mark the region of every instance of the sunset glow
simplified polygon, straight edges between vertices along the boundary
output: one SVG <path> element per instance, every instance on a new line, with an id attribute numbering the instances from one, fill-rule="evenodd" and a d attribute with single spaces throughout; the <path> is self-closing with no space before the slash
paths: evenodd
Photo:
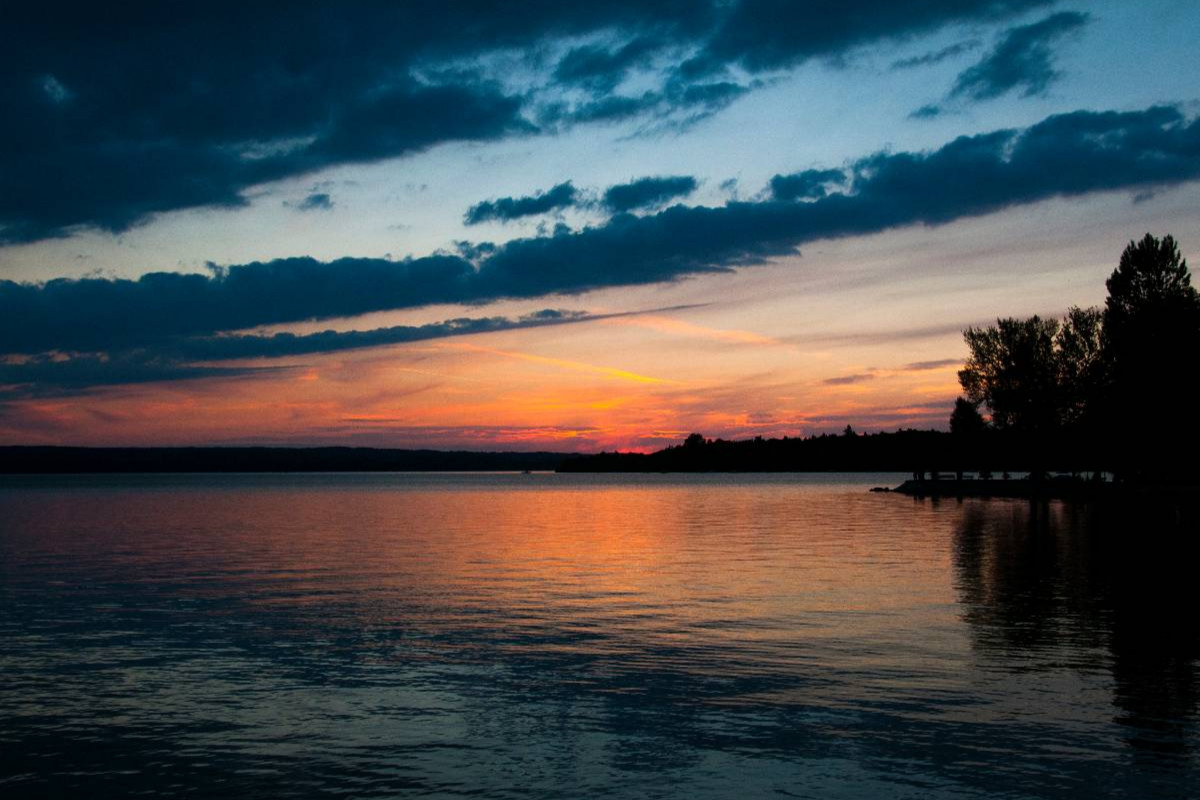
<path id="1" fill-rule="evenodd" d="M 530 18 L 525 31 L 484 13 L 472 24 L 496 37 L 465 40 L 435 24 L 428 50 L 411 42 L 365 55 L 353 76 L 333 69 L 344 56 L 311 19 L 320 47 L 296 74 L 332 91 L 312 93 L 294 114 L 249 121 L 259 106 L 290 95 L 293 83 L 272 84 L 276 52 L 230 54 L 202 42 L 191 58 L 158 65 L 150 54 L 163 31 L 145 28 L 119 64 L 64 60 L 71 41 L 44 33 L 43 55 L 25 53 L 9 76 L 31 127 L 11 132 L 4 164 L 81 164 L 55 188 L 14 165 L 0 217 L 0 444 L 330 444 L 483 449 L 654 449 L 695 431 L 726 438 L 946 427 L 964 355 L 961 330 L 1002 316 L 1051 315 L 1100 302 L 1117 252 L 1148 230 L 1173 232 L 1186 252 L 1200 240 L 1200 136 L 1194 84 L 1200 11 L 1176 3 L 1058 2 L 981 3 L 860 28 L 856 16 L 837 40 L 775 39 L 772 31 L 808 28 L 802 20 L 760 27 L 739 15 L 682 21 L 665 14 Z M 218 86 L 230 103 L 210 131 L 174 109 L 150 84 L 123 98 L 125 70 L 166 74 L 175 86 Z M 179 146 L 156 163 L 108 154 Z M 230 58 L 255 78 L 249 88 L 216 67 Z M 680 72 L 686 59 L 708 59 L 707 72 Z M 641 55 L 616 56 L 627 41 L 645 42 Z M 366 35 L 376 23 L 367 17 L 352 23 Z"/>

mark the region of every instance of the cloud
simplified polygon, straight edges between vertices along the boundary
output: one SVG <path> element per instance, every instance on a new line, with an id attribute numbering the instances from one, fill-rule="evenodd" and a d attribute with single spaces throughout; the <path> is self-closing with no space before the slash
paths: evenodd
<path id="1" fill-rule="evenodd" d="M 0 97 L 8 113 L 0 134 L 0 242 L 28 241 L 66 234 L 79 225 L 120 232 L 159 212 L 192 207 L 240 205 L 242 191 L 250 186 L 335 165 L 402 156 L 448 141 L 483 140 L 531 131 L 521 96 L 504 90 L 485 75 L 462 73 L 432 80 L 424 75 L 441 63 L 603 30 L 654 30 L 675 38 L 697 35 L 712 12 L 702 4 L 644 5 L 625 0 L 603 5 L 533 2 L 517 15 L 504 7 L 452 1 L 358 6 L 288 6 L 286 26 L 269 7 L 239 16 L 233 26 L 226 5 L 170 7 L 135 0 L 116 9 L 82 5 L 68 13 L 31 7 L 7 20 L 0 47 Z"/>
<path id="2" fill-rule="evenodd" d="M 890 67 L 894 70 L 901 70 L 933 65 L 978 48 L 981 43 L 977 40 L 972 39 L 951 45 L 936 51 L 929 52 L 922 55 L 894 61 Z"/>
<path id="3" fill-rule="evenodd" d="M 173 337 L 206 334 L 298 320 L 335 317 L 437 302 L 459 302 L 469 299 L 468 287 L 474 269 L 470 261 L 455 255 L 434 255 L 400 261 L 364 258 L 345 258 L 323 263 L 310 258 L 292 258 L 227 267 L 213 267 L 208 274 L 150 273 L 135 280 L 95 278 L 28 284 L 0 281 L 0 345 L 2 352 L 91 351 L 134 346 Z"/>
<path id="4" fill-rule="evenodd" d="M 665 95 L 656 91 L 646 91 L 638 95 L 626 95 L 610 94 L 597 97 L 588 97 L 585 101 L 572 105 L 564 103 L 552 104 L 542 110 L 538 121 L 544 125 L 550 126 L 566 123 L 595 123 L 616 122 L 639 116 L 662 108 L 665 103 Z"/>
<path id="5" fill-rule="evenodd" d="M 519 198 L 505 197 L 494 200 L 481 202 L 471 207 L 465 215 L 464 222 L 467 226 L 493 220 L 503 222 L 527 216 L 543 214 L 554 210 L 571 206 L 576 202 L 577 191 L 570 181 L 557 185 L 543 193 Z"/>
<path id="6" fill-rule="evenodd" d="M 715 81 L 704 83 L 694 83 L 676 88 L 675 93 L 669 93 L 668 97 L 676 104 L 686 109 L 700 107 L 704 112 L 722 108 L 752 88 L 756 88 L 759 84 L 754 82 L 747 86 L 729 81 Z"/>
<path id="7" fill-rule="evenodd" d="M 960 359 L 944 359 L 909 363 L 900 368 L 903 371 L 909 372 L 920 371 L 928 371 L 946 368 L 952 366 L 961 366 L 964 360 Z"/>
<path id="8" fill-rule="evenodd" d="M 683 126 L 715 112 L 760 83 L 730 78 L 736 72 L 782 69 L 814 57 L 835 58 L 871 42 L 903 38 L 970 21 L 996 21 L 1048 4 L 1051 0 L 927 0 L 916 7 L 887 0 L 852 0 L 818 7 L 776 0 L 571 3 L 531 0 L 516 14 L 506 5 L 460 0 L 416 0 L 403 4 L 307 4 L 259 8 L 231 19 L 228 4 L 170 4 L 133 0 L 117 7 L 83 3 L 65 14 L 57 7 L 32 5 L 8 17 L 0 37 L 0 99 L 7 115 L 0 132 L 0 244 L 68 235 L 83 226 L 119 233 L 162 212 L 199 207 L 237 207 L 249 187 L 343 164 L 401 157 L 447 142 L 486 141 L 574 125 L 655 116 Z M 506 52 L 550 54 L 528 60 L 533 79 L 524 85 L 489 64 L 490 56 Z M 639 93 L 613 94 L 632 68 L 646 73 L 648 86 Z"/>
<path id="9" fill-rule="evenodd" d="M 363 331 L 326 331 L 300 335 L 291 333 L 232 335 L 190 338 L 163 345 L 157 350 L 181 361 L 221 361 L 252 358 L 274 358 L 332 352 L 475 334 L 604 319 L 611 315 L 590 315 L 584 312 L 545 309 L 514 319 L 506 317 L 458 318 L 417 326 L 395 326 Z"/>
<path id="10" fill-rule="evenodd" d="M 939 360 L 917 362 L 913 362 L 897 368 L 888 368 L 868 367 L 866 372 L 830 378 L 822 381 L 823 385 L 838 386 L 856 384 L 874 380 L 878 378 L 887 378 L 906 373 L 934 371 L 951 367 L 958 367 L 962 365 L 962 359 L 943 359 Z"/>
<path id="11" fill-rule="evenodd" d="M 328 193 L 320 192 L 322 193 L 312 193 L 307 196 L 299 203 L 293 206 L 300 211 L 307 211 L 320 210 L 325 211 L 332 210 L 334 203 Z M 291 205 L 286 202 L 285 205 Z"/>
<path id="12" fill-rule="evenodd" d="M 822 383 L 826 385 L 836 386 L 856 384 L 873 380 L 877 377 L 874 373 L 864 373 L 860 374 L 855 374 L 825 379 Z"/>
<path id="13" fill-rule="evenodd" d="M 843 170 L 831 169 L 811 169 L 788 175 L 774 175 L 769 184 L 772 198 L 781 201 L 804 200 L 815 200 L 826 196 L 828 188 L 832 185 L 840 186 L 845 184 L 847 177 Z"/>
<path id="14" fill-rule="evenodd" d="M 396 326 L 365 331 L 326 331 L 310 334 L 235 335 L 183 338 L 148 347 L 102 353 L 44 354 L 0 363 L 0 398 L 72 395 L 96 386 L 132 384 L 244 375 L 276 369 L 271 367 L 210 366 L 200 362 L 266 359 L 325 353 L 467 335 L 604 319 L 620 315 L 590 315 L 583 312 L 546 309 L 514 319 L 505 317 L 461 318 L 417 326 Z"/>
<path id="15" fill-rule="evenodd" d="M 960 335 L 962 330 L 972 325 L 987 325 L 988 319 L 945 324 L 899 328 L 869 331 L 856 330 L 852 332 L 815 335 L 802 335 L 787 337 L 784 341 L 800 344 L 823 344 L 860 346 L 915 341 L 933 338 L 942 338 L 948 335 Z"/>
<path id="16" fill-rule="evenodd" d="M 563 84 L 582 86 L 594 92 L 608 92 L 623 80 L 630 68 L 646 61 L 661 46 L 661 42 L 646 36 L 635 39 L 616 49 L 611 49 L 598 45 L 585 45 L 570 50 L 558 61 L 553 77 Z"/>
<path id="17" fill-rule="evenodd" d="M 692 305 L 645 311 L 619 312 L 600 314 L 558 309 L 544 309 L 514 318 L 499 316 L 480 318 L 458 318 L 416 326 L 394 326 L 362 331 L 339 331 L 329 330 L 308 334 L 277 333 L 273 334 L 240 334 L 186 338 L 167 342 L 154 348 L 155 354 L 179 361 L 226 361 L 244 359 L 278 358 L 383 346 L 470 335 L 576 323 L 615 320 L 663 311 L 692 308 Z"/>
<path id="18" fill-rule="evenodd" d="M 39 355 L 20 362 L 0 362 L 0 400 L 30 397 L 45 397 L 77 394 L 95 386 L 143 383 L 245 375 L 265 371 L 261 368 L 212 366 L 188 364 L 160 356 L 141 353 L 122 353 L 117 355 L 101 354 L 83 354 L 69 358 L 47 355 Z"/>
<path id="19" fill-rule="evenodd" d="M 753 71 L 785 68 L 812 58 L 835 58 L 871 42 L 900 39 L 939 29 L 950 24 L 1001 19 L 1035 8 L 1049 5 L 1054 0 L 926 0 L 920 3 L 897 3 L 890 0 L 848 0 L 838 3 L 823 3 L 818 7 L 789 0 L 744 0 L 734 5 L 696 59 L 695 70 L 705 67 L 712 69 L 733 62 Z"/>
<path id="20" fill-rule="evenodd" d="M 1063 11 L 1052 15 L 1038 22 L 1009 29 L 995 47 L 979 62 L 961 73 L 950 93 L 952 97 L 965 97 L 976 101 L 995 98 L 1017 89 L 1026 97 L 1042 94 L 1060 76 L 1053 66 L 1052 44 L 1069 33 L 1077 31 L 1085 25 L 1089 18 L 1087 14 Z"/>
<path id="21" fill-rule="evenodd" d="M 761 263 L 816 239 L 855 236 L 913 224 L 935 225 L 1051 198 L 1112 190 L 1143 190 L 1200 179 L 1200 121 L 1187 119 L 1176 107 L 1160 106 L 1133 112 L 1075 112 L 1052 116 L 1024 130 L 1003 130 L 958 138 L 931 152 L 874 153 L 847 165 L 847 188 L 809 202 L 731 201 L 720 207 L 673 206 L 641 217 L 621 212 L 602 224 L 573 231 L 560 226 L 550 235 L 518 239 L 500 245 L 476 244 L 462 254 L 438 254 L 401 260 L 345 258 L 327 262 L 299 257 L 210 269 L 210 274 L 151 273 L 135 280 L 99 278 L 60 279 L 37 284 L 0 281 L 0 354 L 100 351 L 269 325 L 447 303 L 483 303 L 504 298 L 530 298 L 616 286 L 650 284 Z"/>
<path id="22" fill-rule="evenodd" d="M 1200 177 L 1200 125 L 1172 107 L 1156 107 L 1138 112 L 1076 112 L 1053 116 L 1025 130 L 1005 130 L 959 138 L 932 152 L 876 153 L 850 165 L 850 189 L 809 203 L 730 202 L 721 207 L 671 207 L 643 218 L 619 213 L 606 224 L 567 234 L 508 242 L 480 264 L 475 290 L 488 294 L 514 293 L 523 296 L 541 291 L 583 291 L 607 286 L 649 283 L 756 263 L 793 252 L 800 244 L 820 238 L 855 236 L 913 224 L 939 224 L 1054 197 L 1179 183 Z"/>
<path id="23" fill-rule="evenodd" d="M 604 123 L 617 123 L 640 117 L 650 116 L 669 126 L 685 127 L 709 116 L 726 107 L 739 97 L 757 87 L 760 82 L 752 81 L 745 85 L 731 81 L 712 81 L 690 82 L 671 78 L 661 88 L 630 95 L 603 92 L 588 96 L 576 103 L 556 102 L 542 108 L 538 117 L 539 123 L 549 129 L 565 124 Z"/>
<path id="24" fill-rule="evenodd" d="M 100 353 L 44 353 L 26 357 L 0 359 L 0 401 L 23 397 L 50 397 L 76 394 L 97 386 L 130 384 L 245 375 L 291 367 L 237 366 L 226 362 L 253 359 L 273 359 L 319 354 L 472 335 L 585 322 L 607 321 L 667 311 L 684 310 L 695 306 L 678 306 L 640 311 L 593 314 L 580 311 L 544 309 L 517 317 L 458 318 L 416 326 L 395 326 L 362 331 L 323 331 L 310 334 L 240 334 L 176 338 L 143 346 Z M 607 373 L 621 372 L 607 368 L 596 368 Z M 216 366 L 204 362 L 225 362 Z"/>
<path id="25" fill-rule="evenodd" d="M 350 104 L 305 149 L 281 158 L 275 168 L 289 172 L 301 172 L 339 163 L 370 161 L 416 152 L 442 142 L 493 139 L 509 133 L 530 131 L 533 127 L 520 116 L 521 100 L 493 86 L 426 86 L 402 80 L 399 85 L 382 90 L 371 90 L 357 102 Z"/>
<path id="26" fill-rule="evenodd" d="M 689 176 L 671 176 L 669 177 L 646 177 L 627 183 L 612 186 L 605 191 L 603 198 L 604 205 L 616 212 L 624 212 L 661 205 L 667 201 L 693 192 L 697 186 L 696 178 Z"/>
<path id="27" fill-rule="evenodd" d="M 936 118 L 944 113 L 944 109 L 940 106 L 936 104 L 926 104 L 911 112 L 908 116 L 908 118 L 922 120 Z"/>
<path id="28" fill-rule="evenodd" d="M 237 207 L 245 202 L 240 193 L 245 187 L 342 163 L 369 161 L 415 152 L 444 141 L 489 139 L 529 129 L 529 123 L 520 118 L 520 101 L 489 88 L 421 87 L 405 81 L 402 85 L 342 103 L 297 140 L 255 148 L 203 135 L 202 131 L 157 136 L 144 141 L 132 136 L 93 141 L 79 127 L 87 124 L 85 112 L 75 110 L 54 116 L 40 133 L 50 141 L 26 142 L 17 134 L 0 132 L 0 225 L 0 242 L 28 241 L 63 234 L 75 226 L 89 225 L 113 232 L 123 231 L 158 212 L 201 206 Z"/>

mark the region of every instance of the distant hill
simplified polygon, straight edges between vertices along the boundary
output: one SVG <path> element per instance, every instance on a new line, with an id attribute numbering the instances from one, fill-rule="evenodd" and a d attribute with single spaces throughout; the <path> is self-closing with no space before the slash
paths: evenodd
<path id="1" fill-rule="evenodd" d="M 33 446 L 0 446 L 0 473 L 15 473 L 245 472 L 458 471 L 556 470 L 573 454 L 546 452 L 486 452 L 384 449 L 352 447 L 162 447 L 106 448 Z"/>

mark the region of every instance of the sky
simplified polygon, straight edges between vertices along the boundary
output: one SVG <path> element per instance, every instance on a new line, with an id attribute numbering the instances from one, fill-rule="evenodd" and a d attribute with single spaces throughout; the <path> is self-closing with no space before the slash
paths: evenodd
<path id="1" fill-rule="evenodd" d="M 695 432 L 726 438 L 948 427 L 968 325 L 1104 303 L 1105 281 L 1129 240 L 1170 233 L 1193 260 L 1200 236 L 1200 4 L 1186 0 L 920 0 L 735 0 L 412 2 L 12 4 L 0 33 L 0 340 L 0 444 L 127 445 L 350 445 L 485 450 L 655 450 Z"/>

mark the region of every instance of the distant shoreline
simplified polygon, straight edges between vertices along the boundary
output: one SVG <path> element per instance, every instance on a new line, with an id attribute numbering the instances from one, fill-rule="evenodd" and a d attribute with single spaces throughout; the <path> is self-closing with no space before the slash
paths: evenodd
<path id="1" fill-rule="evenodd" d="M 804 439 L 727 441 L 692 438 L 691 443 L 648 454 L 479 451 L 353 447 L 276 447 L 262 446 L 134 447 L 0 446 L 0 475 L 138 474 L 371 473 L 402 472 L 542 472 L 610 474 L 752 474 L 891 473 L 914 476 L 897 486 L 875 487 L 872 491 L 930 498 L 1012 498 L 1086 500 L 1147 497 L 1200 501 L 1200 484 L 1178 474 L 1135 483 L 1116 483 L 1062 475 L 1034 481 L 1027 478 L 996 478 L 956 477 L 955 473 L 982 474 L 978 468 L 951 472 L 933 467 L 985 459 L 963 455 L 950 433 L 910 430 L 861 436 L 821 436 Z M 995 448 L 987 459 L 1017 475 L 1015 449 Z M 1049 469 L 1063 473 L 1078 472 L 1065 465 L 1051 464 Z"/>
<path id="2" fill-rule="evenodd" d="M 384 449 L 357 447 L 151 447 L 106 448 L 39 446 L 2 446 L 0 450 L 0 474 L 217 473 L 392 472 L 553 471 L 576 454 L 547 452 L 490 452 Z"/>

